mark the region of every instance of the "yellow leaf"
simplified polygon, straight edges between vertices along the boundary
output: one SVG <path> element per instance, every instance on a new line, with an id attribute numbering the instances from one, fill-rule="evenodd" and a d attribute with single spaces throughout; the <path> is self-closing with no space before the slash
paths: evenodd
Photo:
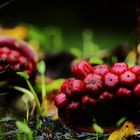
<path id="1" fill-rule="evenodd" d="M 129 121 L 126 121 L 122 126 L 120 129 L 118 129 L 112 133 L 111 134 L 108 139 L 109 140 L 124 140 L 128 137 L 134 135 L 140 134 L 140 132 L 135 129 L 135 124 L 134 126 L 133 122 Z"/>

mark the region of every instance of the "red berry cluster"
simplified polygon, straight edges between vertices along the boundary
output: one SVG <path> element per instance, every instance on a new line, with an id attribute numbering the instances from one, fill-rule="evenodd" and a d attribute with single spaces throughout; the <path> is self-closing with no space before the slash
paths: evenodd
<path id="1" fill-rule="evenodd" d="M 88 63 L 89 62 L 83 61 L 82 62 L 72 67 L 72 71 L 77 79 L 69 79 L 64 82 L 61 87 L 61 91 L 55 98 L 55 103 L 58 109 L 59 116 L 63 123 L 72 124 L 88 124 L 92 122 L 93 118 L 97 118 L 97 120 L 100 118 L 108 118 L 108 120 L 113 119 L 112 116 L 116 117 L 118 112 L 122 115 L 127 115 L 127 111 L 130 111 L 133 103 L 135 104 L 139 103 L 137 102 L 140 98 L 140 66 L 129 67 L 125 62 L 120 63 L 116 63 L 111 67 L 105 64 L 101 65 L 93 66 Z M 119 112 L 126 112 L 122 114 Z"/>
<path id="2" fill-rule="evenodd" d="M 36 55 L 34 51 L 30 48 L 28 44 L 22 41 L 19 41 L 15 39 L 9 38 L 0 38 L 0 71 L 3 71 L 8 69 L 12 69 L 16 71 L 17 70 L 21 70 L 30 75 L 32 75 L 34 71 L 36 63 Z"/>

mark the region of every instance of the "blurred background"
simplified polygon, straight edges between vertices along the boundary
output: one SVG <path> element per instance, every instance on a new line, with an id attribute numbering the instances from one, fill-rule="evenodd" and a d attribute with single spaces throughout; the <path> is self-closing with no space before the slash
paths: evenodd
<path id="1" fill-rule="evenodd" d="M 133 0 L 122 1 L 122 0 L 113 1 L 109 0 L 103 1 L 99 0 L 89 1 L 91 0 L 81 1 L 62 1 L 50 0 L 52 1 L 46 0 L 14 0 L 6 6 L 0 8 L 0 22 L 1 26 L 11 27 L 17 24 L 28 24 L 39 27 L 41 29 L 48 27 L 54 27 L 60 30 L 63 38 L 63 48 L 77 47 L 81 47 L 82 43 L 82 35 L 84 30 L 88 29 L 92 31 L 95 43 L 102 48 L 108 47 L 110 48 L 114 47 L 120 43 L 126 43 L 130 47 L 132 47 L 134 39 L 135 34 L 136 22 L 136 14 L 135 1 Z M 2 5 L 9 0 L 1 0 L 0 5 Z"/>

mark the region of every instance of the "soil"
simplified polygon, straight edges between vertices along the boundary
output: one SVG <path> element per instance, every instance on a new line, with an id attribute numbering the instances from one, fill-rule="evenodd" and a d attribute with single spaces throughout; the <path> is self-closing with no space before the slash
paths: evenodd
<path id="1" fill-rule="evenodd" d="M 79 132 L 72 130 L 74 129 L 69 128 L 64 125 L 63 126 L 59 120 L 55 121 L 52 121 L 49 117 L 47 118 L 42 118 L 42 122 L 43 121 L 41 129 L 36 129 L 34 128 L 35 124 L 35 121 L 31 121 L 30 120 L 29 125 L 36 134 L 36 138 L 35 136 L 34 140 L 96 140 L 96 135 L 95 133 L 87 132 Z M 15 125 L 15 121 L 11 120 L 13 121 L 8 121 L 0 122 L 0 131 L 5 133 L 0 133 L 0 140 L 16 140 L 17 138 L 17 134 L 21 133 L 18 130 Z M 109 134 L 99 134 L 98 136 L 99 140 L 107 140 Z M 138 140 L 140 139 L 140 135 L 136 136 L 134 136 L 127 139 L 128 140 Z"/>

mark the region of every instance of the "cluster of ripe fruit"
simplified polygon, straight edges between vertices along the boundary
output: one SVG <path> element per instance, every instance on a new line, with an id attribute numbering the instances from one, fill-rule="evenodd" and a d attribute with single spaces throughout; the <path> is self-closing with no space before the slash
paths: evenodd
<path id="1" fill-rule="evenodd" d="M 16 71 L 21 70 L 30 75 L 30 76 L 34 73 L 36 64 L 36 55 L 34 51 L 29 47 L 29 44 L 28 44 L 23 41 L 19 41 L 15 39 L 11 38 L 1 37 L 0 40 L 0 71 L 5 71 L 3 70 L 11 69 Z"/>
<path id="2" fill-rule="evenodd" d="M 65 80 L 61 87 L 61 91 L 55 98 L 55 103 L 58 109 L 58 113 L 61 121 L 67 124 L 90 124 L 93 120 L 93 118 L 104 118 L 104 122 L 107 117 L 109 121 L 114 115 L 114 119 L 121 114 L 122 115 L 132 114 L 131 109 L 134 110 L 138 107 L 138 103 L 140 98 L 140 66 L 137 65 L 132 67 L 128 67 L 127 63 L 122 62 L 120 63 L 116 63 L 111 67 L 105 64 L 101 65 L 93 66 L 84 60 L 78 64 L 72 67 L 72 71 L 76 79 L 71 79 Z"/>

